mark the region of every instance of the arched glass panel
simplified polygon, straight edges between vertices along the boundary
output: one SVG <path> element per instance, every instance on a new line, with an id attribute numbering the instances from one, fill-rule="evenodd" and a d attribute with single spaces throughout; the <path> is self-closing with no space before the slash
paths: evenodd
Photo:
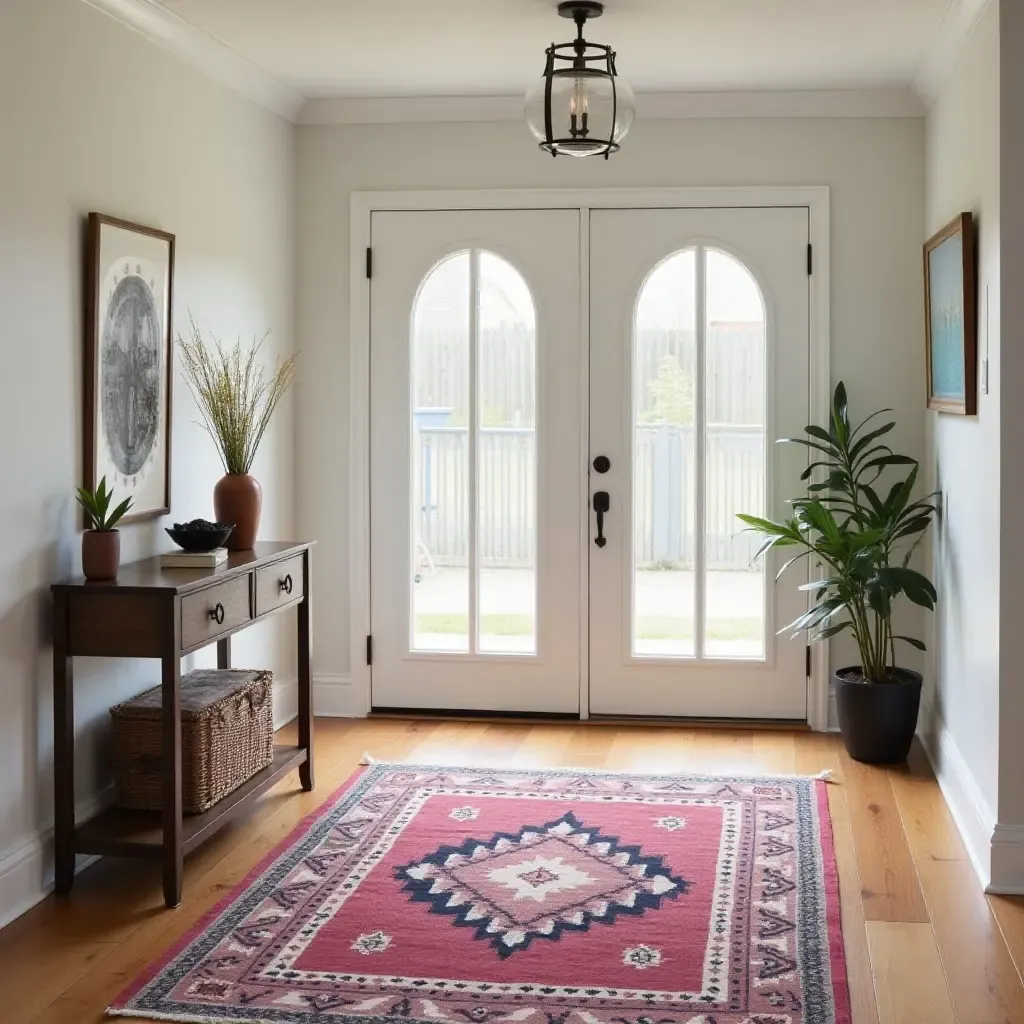
<path id="1" fill-rule="evenodd" d="M 766 609 L 763 569 L 749 564 L 754 550 L 735 513 L 765 509 L 765 312 L 760 291 L 751 273 L 729 253 L 697 245 L 668 256 L 653 269 L 640 290 L 635 311 L 633 347 L 633 536 L 632 651 L 635 656 L 665 658 L 764 658 Z"/>
<path id="2" fill-rule="evenodd" d="M 536 652 L 536 316 L 530 289 L 521 275 L 506 259 L 484 250 L 475 249 L 449 256 L 430 271 L 419 290 L 412 315 L 412 549 L 412 650 L 530 655 Z"/>

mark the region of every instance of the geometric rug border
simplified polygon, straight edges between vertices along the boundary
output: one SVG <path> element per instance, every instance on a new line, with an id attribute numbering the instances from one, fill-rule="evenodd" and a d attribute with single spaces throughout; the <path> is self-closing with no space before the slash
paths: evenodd
<path id="1" fill-rule="evenodd" d="M 696 782 L 750 785 L 778 779 L 795 784 L 799 804 L 814 809 L 813 815 L 798 814 L 799 846 L 819 853 L 814 864 L 799 862 L 804 883 L 815 867 L 820 874 L 825 907 L 818 907 L 816 885 L 804 887 L 800 916 L 817 916 L 826 923 L 827 952 L 822 950 L 809 931 L 801 948 L 805 1000 L 800 1018 L 803 1024 L 852 1024 L 851 1000 L 841 922 L 838 870 L 826 782 L 830 772 L 813 775 L 790 773 L 647 772 L 577 767 L 532 767 L 388 761 L 369 759 L 334 790 L 329 797 L 301 819 L 255 866 L 128 985 L 105 1011 L 108 1016 L 179 1022 L 186 1024 L 289 1024 L 300 1019 L 295 1012 L 231 1007 L 232 1015 L 197 1013 L 184 1009 L 167 1012 L 128 1004 L 151 983 L 214 925 L 305 836 L 312 835 L 319 824 L 356 804 L 373 785 L 394 770 L 481 775 L 516 774 L 539 778 L 574 777 L 596 779 L 636 779 L 651 783 L 669 783 L 684 778 Z M 329 1018 L 332 1024 L 437 1024 L 429 1019 L 389 1015 L 374 1016 L 337 1014 Z"/>

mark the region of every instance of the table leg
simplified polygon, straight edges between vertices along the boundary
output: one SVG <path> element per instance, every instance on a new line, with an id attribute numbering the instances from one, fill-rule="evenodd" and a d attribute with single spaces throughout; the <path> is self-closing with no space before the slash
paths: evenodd
<path id="1" fill-rule="evenodd" d="M 228 637 L 221 640 L 217 641 L 217 666 L 219 670 L 229 669 L 231 666 L 231 638 Z"/>
<path id="2" fill-rule="evenodd" d="M 180 629 L 176 608 L 174 614 L 167 616 L 170 621 L 162 661 L 163 796 L 163 888 L 166 907 L 175 907 L 181 903 L 183 874 L 182 783 L 180 664 Z"/>
<path id="3" fill-rule="evenodd" d="M 73 658 L 67 654 L 68 624 L 68 602 L 66 593 L 57 592 L 54 598 L 53 644 L 54 792 L 55 834 L 55 889 L 58 894 L 69 894 L 74 881 L 75 861 L 73 842 L 75 822 L 74 748 Z"/>
<path id="4" fill-rule="evenodd" d="M 307 759 L 299 768 L 300 781 L 304 791 L 311 791 L 314 787 L 313 750 L 313 719 L 311 669 L 311 595 L 312 591 L 311 568 L 311 553 L 308 548 L 304 553 L 304 574 L 305 580 L 304 597 L 297 607 L 298 709 L 298 743 L 307 751 Z"/>

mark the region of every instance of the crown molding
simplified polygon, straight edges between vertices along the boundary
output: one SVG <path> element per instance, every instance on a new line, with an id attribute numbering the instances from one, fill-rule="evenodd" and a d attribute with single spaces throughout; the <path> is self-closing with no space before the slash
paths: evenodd
<path id="1" fill-rule="evenodd" d="M 961 52 L 989 7 L 991 0 L 952 0 L 935 36 L 927 50 L 926 55 L 914 78 L 913 87 L 929 107 L 954 68 Z"/>
<path id="2" fill-rule="evenodd" d="M 197 69 L 253 102 L 290 121 L 295 121 L 305 102 L 303 97 L 276 78 L 236 53 L 229 47 L 153 0 L 82 0 L 87 4 L 183 59 Z"/>
<path id="3" fill-rule="evenodd" d="M 521 96 L 448 96 L 307 98 L 155 0 L 82 0 L 89 5 L 187 61 L 192 66 L 250 100 L 288 120 L 307 125 L 511 121 L 523 118 L 523 101 Z M 778 118 L 914 118 L 926 112 L 920 96 L 910 89 L 866 89 L 860 90 L 717 91 L 641 93 L 637 97 L 637 117 L 643 119 Z M 990 0 L 955 0 L 956 17 L 947 14 L 940 36 L 959 28 L 943 45 L 952 49 L 948 67 Z M 974 12 L 965 22 L 964 13 L 970 8 Z M 918 85 L 918 93 L 928 94 Z"/>
<path id="4" fill-rule="evenodd" d="M 925 109 L 919 96 L 909 89 L 848 90 L 685 92 L 643 93 L 636 96 L 637 117 L 641 119 L 787 118 L 914 118 L 923 116 Z M 523 98 L 518 96 L 438 96 L 433 97 L 377 98 L 318 98 L 307 101 L 298 115 L 298 123 L 306 125 L 462 122 L 483 122 L 521 120 L 523 116 Z"/>

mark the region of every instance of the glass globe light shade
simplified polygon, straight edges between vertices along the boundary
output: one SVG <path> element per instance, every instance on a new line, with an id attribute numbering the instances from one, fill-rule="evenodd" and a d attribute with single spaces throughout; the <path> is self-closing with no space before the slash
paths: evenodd
<path id="1" fill-rule="evenodd" d="M 589 70 L 567 69 L 553 72 L 551 84 L 551 150 L 578 157 L 605 154 L 610 140 L 614 152 L 632 125 L 635 113 L 635 104 L 632 90 L 620 77 L 614 77 L 614 125 L 613 120 L 613 79 L 608 73 Z M 537 140 L 547 149 L 547 139 L 545 113 L 546 78 L 542 76 L 526 97 L 526 117 L 529 128 Z"/>

